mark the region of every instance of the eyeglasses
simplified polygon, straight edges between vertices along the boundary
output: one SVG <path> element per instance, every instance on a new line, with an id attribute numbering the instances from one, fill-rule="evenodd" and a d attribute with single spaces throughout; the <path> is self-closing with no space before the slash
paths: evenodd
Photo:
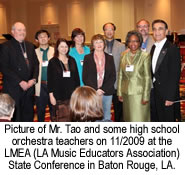
<path id="1" fill-rule="evenodd" d="M 103 31 L 114 31 L 114 29 L 106 29 Z"/>
<path id="2" fill-rule="evenodd" d="M 150 26 L 146 25 L 138 25 L 137 28 L 148 28 Z"/>
<path id="3" fill-rule="evenodd" d="M 130 40 L 127 42 L 132 43 L 138 43 L 140 41 L 138 40 Z"/>

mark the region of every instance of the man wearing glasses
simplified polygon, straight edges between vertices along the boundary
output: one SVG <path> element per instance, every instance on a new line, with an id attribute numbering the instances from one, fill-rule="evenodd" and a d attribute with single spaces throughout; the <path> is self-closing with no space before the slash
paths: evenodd
<path id="1" fill-rule="evenodd" d="M 154 42 L 154 40 L 152 36 L 150 36 L 149 31 L 150 24 L 147 20 L 143 19 L 139 20 L 136 24 L 137 29 L 140 34 L 141 32 L 141 34 L 143 38 L 143 42 L 141 48 L 142 50 L 147 52 L 150 53 L 151 48 Z"/>
<path id="2" fill-rule="evenodd" d="M 112 102 L 113 102 L 115 116 L 115 120 L 116 122 L 120 122 L 123 115 L 122 114 L 122 101 L 121 103 L 118 99 L 117 92 L 117 81 L 119 65 L 120 61 L 121 54 L 124 50 L 125 52 L 125 45 L 115 39 L 114 39 L 116 27 L 113 23 L 107 22 L 109 23 L 107 23 L 103 25 L 103 29 L 105 37 L 106 44 L 105 49 L 104 51 L 110 55 L 112 55 L 114 59 L 114 62 L 116 70 L 116 81 L 114 86 L 116 90 L 114 94 L 113 93 L 113 98 Z"/>

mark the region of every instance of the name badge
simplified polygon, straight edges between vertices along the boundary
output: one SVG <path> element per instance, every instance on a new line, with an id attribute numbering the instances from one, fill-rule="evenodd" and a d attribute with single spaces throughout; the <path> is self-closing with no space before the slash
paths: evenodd
<path id="1" fill-rule="evenodd" d="M 134 65 L 126 65 L 126 72 L 133 72 L 134 70 Z"/>
<path id="2" fill-rule="evenodd" d="M 70 75 L 70 71 L 63 71 L 63 77 L 68 77 L 69 79 Z"/>
<path id="3" fill-rule="evenodd" d="M 83 64 L 84 60 L 80 60 L 81 66 L 83 66 Z"/>
<path id="4" fill-rule="evenodd" d="M 48 61 L 43 61 L 42 63 L 42 67 L 47 67 L 48 65 Z"/>

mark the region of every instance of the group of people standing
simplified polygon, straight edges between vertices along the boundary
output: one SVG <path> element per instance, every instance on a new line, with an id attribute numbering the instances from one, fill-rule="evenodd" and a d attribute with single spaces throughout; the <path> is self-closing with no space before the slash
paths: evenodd
<path id="1" fill-rule="evenodd" d="M 123 121 L 175 121 L 175 117 L 178 109 L 174 104 L 174 100 L 179 100 L 178 83 L 180 76 L 180 55 L 178 49 L 166 39 L 168 28 L 167 24 L 162 20 L 153 20 L 152 27 L 154 39 L 149 35 L 149 21 L 142 19 L 137 24 L 137 30 L 129 31 L 126 37 L 126 46 L 115 39 L 116 26 L 112 23 L 107 23 L 103 25 L 104 36 L 100 34 L 94 35 L 91 40 L 91 52 L 89 47 L 85 45 L 85 34 L 83 30 L 79 28 L 74 29 L 71 34 L 72 46 L 70 49 L 69 42 L 63 38 L 58 39 L 54 48 L 49 46 L 50 34 L 45 30 L 39 30 L 35 35 L 35 39 L 40 46 L 34 50 L 34 46 L 25 40 L 26 34 L 26 29 L 23 23 L 18 22 L 13 25 L 12 29 L 13 39 L 2 44 L 0 54 L 0 70 L 3 74 L 3 92 L 8 93 L 15 101 L 16 106 L 13 121 L 33 121 L 33 117 L 34 111 L 33 107 L 34 103 L 34 94 L 36 98 L 38 121 L 44 121 L 45 117 L 45 109 L 48 104 L 51 117 L 53 114 L 53 106 L 64 103 L 68 106 L 72 94 L 77 87 L 86 85 L 93 88 L 102 101 L 103 111 L 102 121 L 111 121 L 111 104 L 113 104 L 116 122 Z M 80 89 L 79 92 L 83 92 L 84 95 L 86 91 Z"/>
<path id="2" fill-rule="evenodd" d="M 150 23 L 146 20 L 143 19 L 137 22 L 137 30 L 128 32 L 126 39 L 126 44 L 129 49 L 123 53 L 120 62 L 120 66 L 118 80 L 118 96 L 121 102 L 123 100 L 123 107 L 124 117 L 125 121 L 139 121 L 146 122 L 144 121 L 163 122 L 173 122 L 180 118 L 180 105 L 175 101 L 179 101 L 179 85 L 181 65 L 180 53 L 178 48 L 169 41 L 167 39 L 168 30 L 168 26 L 166 22 L 160 19 L 155 20 L 152 22 L 153 40 L 149 34 Z"/>

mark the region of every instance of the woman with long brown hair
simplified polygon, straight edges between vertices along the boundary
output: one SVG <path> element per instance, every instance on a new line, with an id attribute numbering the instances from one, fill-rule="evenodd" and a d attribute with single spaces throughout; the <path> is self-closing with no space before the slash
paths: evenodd
<path id="1" fill-rule="evenodd" d="M 68 55 L 69 49 L 68 43 L 66 39 L 62 38 L 58 39 L 56 44 L 55 49 L 54 57 L 49 61 L 48 70 L 48 87 L 50 99 L 51 104 L 54 106 L 62 103 L 66 104 L 67 108 L 68 110 L 69 108 L 69 101 L 72 93 L 76 88 L 76 87 L 80 86 L 79 75 L 78 77 L 78 72 L 75 60 L 70 56 Z M 66 119 L 66 121 L 70 121 L 70 119 Z M 69 115 L 69 114 L 70 113 L 66 114 Z"/>

